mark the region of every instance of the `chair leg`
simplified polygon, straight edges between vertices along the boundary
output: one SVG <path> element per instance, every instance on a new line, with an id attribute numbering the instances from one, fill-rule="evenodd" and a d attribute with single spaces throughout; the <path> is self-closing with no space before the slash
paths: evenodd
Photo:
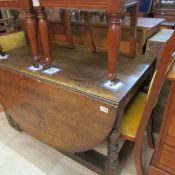
<path id="1" fill-rule="evenodd" d="M 111 81 L 116 81 L 116 77 L 117 67 L 116 67 L 119 55 L 119 49 L 121 38 L 121 30 L 122 14 L 120 13 L 110 13 L 112 14 L 108 14 L 108 35 L 107 39 L 108 47 L 108 79 L 113 80 Z"/>
<path id="2" fill-rule="evenodd" d="M 37 11 L 38 15 L 38 22 L 39 30 L 40 38 L 42 45 L 44 53 L 44 67 L 45 69 L 49 68 L 52 61 L 50 54 L 49 40 L 48 29 L 48 24 L 47 17 L 45 13 L 45 11 L 43 7 L 39 7 Z"/>
<path id="3" fill-rule="evenodd" d="M 85 22 L 86 34 L 88 42 L 89 47 L 92 53 L 93 51 L 95 53 L 96 52 L 96 48 L 92 32 L 90 21 L 90 14 L 87 12 L 83 12 Z"/>
<path id="4" fill-rule="evenodd" d="M 74 44 L 72 32 L 71 26 L 71 22 L 70 17 L 68 11 L 63 9 L 62 11 L 63 15 L 62 18 L 64 26 L 65 32 L 67 38 L 67 42 L 68 42 L 70 48 L 74 48 Z"/>
<path id="5" fill-rule="evenodd" d="M 137 30 L 137 22 L 138 10 L 138 6 L 137 4 L 133 6 L 130 13 L 131 15 L 130 22 L 131 20 L 130 29 L 130 45 L 129 43 L 130 47 L 130 57 L 134 58 L 136 55 L 136 46 Z"/>
<path id="6" fill-rule="evenodd" d="M 150 118 L 147 128 L 147 134 L 148 144 L 150 148 L 154 149 L 155 147 L 155 143 L 153 133 L 153 117 L 150 117 Z"/>
<path id="7" fill-rule="evenodd" d="M 38 44 L 37 35 L 38 34 L 36 21 L 34 12 L 32 11 L 34 10 L 28 9 L 24 9 L 25 13 L 25 21 L 27 32 L 28 37 L 30 42 L 30 44 L 32 51 L 34 62 L 34 66 L 37 67 L 39 66 L 40 59 L 39 54 Z"/>

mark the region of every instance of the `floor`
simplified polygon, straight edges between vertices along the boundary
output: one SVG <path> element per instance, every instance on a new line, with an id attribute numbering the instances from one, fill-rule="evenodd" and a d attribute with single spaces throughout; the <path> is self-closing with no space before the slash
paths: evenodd
<path id="1" fill-rule="evenodd" d="M 57 151 L 46 145 L 37 140 L 24 132 L 19 132 L 9 126 L 4 113 L 0 111 L 0 129 L 1 127 L 0 134 L 0 175 L 96 175 L 96 174 L 83 166 L 75 162 Z M 136 175 L 136 173 L 132 157 L 131 155 L 126 164 L 121 174 L 122 175 Z M 144 160 L 144 167 L 149 159 L 152 151 L 146 147 L 144 150 L 146 156 Z M 97 148 L 96 149 L 106 154 L 105 146 L 104 144 Z"/>

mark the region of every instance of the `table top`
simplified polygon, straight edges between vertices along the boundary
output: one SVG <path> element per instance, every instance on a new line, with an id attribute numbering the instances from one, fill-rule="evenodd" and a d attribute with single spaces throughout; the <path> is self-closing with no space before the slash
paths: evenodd
<path id="1" fill-rule="evenodd" d="M 119 79 L 122 84 L 120 88 L 115 92 L 105 88 L 100 85 L 106 81 L 105 76 L 106 78 L 107 56 L 107 51 L 103 49 L 98 49 L 96 54 L 92 53 L 86 48 L 77 47 L 74 49 L 70 49 L 59 46 L 55 44 L 51 48 L 52 52 L 52 56 L 54 60 L 52 66 L 60 68 L 61 72 L 58 73 L 51 76 L 45 74 L 41 72 L 33 72 L 28 70 L 27 68 L 32 65 L 32 57 L 30 49 L 26 46 L 22 48 L 16 49 L 8 53 L 11 56 L 6 60 L 0 60 L 0 67 L 5 67 L 9 69 L 15 70 L 17 72 L 22 73 L 40 80 L 55 84 L 55 85 L 70 89 L 70 90 L 75 91 L 99 100 L 104 101 L 113 105 L 117 105 L 130 96 L 131 96 L 130 92 L 134 91 L 142 82 L 145 76 L 149 71 L 150 67 L 153 67 L 154 59 L 143 56 L 138 56 L 134 59 L 129 58 L 126 56 L 120 56 L 117 66 L 118 68 L 117 74 Z"/>

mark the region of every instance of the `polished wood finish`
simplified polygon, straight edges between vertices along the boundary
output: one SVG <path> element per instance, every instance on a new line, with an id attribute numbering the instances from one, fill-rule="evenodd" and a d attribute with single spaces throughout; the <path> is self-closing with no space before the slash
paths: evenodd
<path id="1" fill-rule="evenodd" d="M 151 114 L 154 108 L 156 103 L 164 80 L 168 69 L 170 66 L 172 62 L 172 54 L 175 50 L 175 31 L 170 38 L 164 46 L 162 53 L 160 57 L 158 67 L 157 65 L 157 70 L 148 99 L 141 121 L 139 128 L 137 133 L 135 146 L 134 149 L 134 154 L 136 167 L 138 175 L 143 175 L 142 158 L 142 145 L 146 128 L 148 124 Z M 174 83 L 172 83 L 170 91 L 170 96 L 167 105 L 167 109 L 165 113 L 165 115 L 173 117 L 174 105 L 175 104 L 173 100 L 175 96 L 174 97 L 175 88 Z M 166 151 L 170 149 L 168 147 L 164 148 L 165 152 L 163 154 L 162 152 L 162 160 L 159 159 L 159 163 L 164 160 L 163 164 L 161 165 L 164 165 L 168 168 L 163 167 L 166 170 L 170 169 L 168 167 L 169 167 L 173 168 L 171 163 L 174 162 L 174 159 L 167 156 Z M 167 131 L 166 133 L 164 129 L 161 136 L 166 135 L 167 137 Z M 163 129 L 166 125 L 166 120 L 164 120 L 163 125 Z M 162 147 L 162 146 L 166 146 L 159 143 L 157 144 Z M 173 153 L 172 150 L 169 152 Z M 171 154 L 168 155 L 171 156 Z M 165 159 L 168 158 L 167 160 Z"/>
<path id="2" fill-rule="evenodd" d="M 125 9 L 128 7 L 132 7 L 131 14 L 131 31 L 132 37 L 130 37 L 130 42 L 131 50 L 130 48 L 131 57 L 134 57 L 136 52 L 135 50 L 136 48 L 136 41 L 135 37 L 136 37 L 137 15 L 138 7 L 137 9 L 138 4 L 138 0 L 104 0 L 99 1 L 79 0 L 81 1 L 73 0 L 66 1 L 60 0 L 40 0 L 40 6 L 43 7 L 54 7 L 56 6 L 62 8 L 72 8 L 93 9 L 101 9 L 105 10 L 108 14 L 109 18 L 108 41 L 108 78 L 112 80 L 116 80 L 116 62 L 117 64 L 119 46 L 121 38 L 121 24 Z M 46 39 L 47 32 L 45 33 L 41 32 L 41 37 L 43 37 L 44 43 L 48 44 L 47 40 L 48 36 Z M 45 51 L 48 57 L 49 51 L 47 50 L 48 46 Z M 52 63 L 47 61 L 48 65 Z M 46 18 L 41 19 L 46 21 Z M 43 29 L 44 32 L 47 29 Z"/>
<path id="3" fill-rule="evenodd" d="M 48 42 L 49 44 L 48 29 L 48 21 L 45 19 L 47 19 L 44 8 L 42 7 L 40 7 L 40 9 L 39 7 L 37 11 L 38 15 L 38 25 L 40 38 L 44 53 L 45 58 L 44 63 L 44 68 L 46 69 L 48 68 L 51 61 L 51 58 L 49 45 Z"/>
<path id="4" fill-rule="evenodd" d="M 25 19 L 26 29 L 30 43 L 32 51 L 34 61 L 34 65 L 37 67 L 38 65 L 39 59 L 40 61 L 38 49 L 37 36 L 37 30 L 35 17 L 32 2 L 32 0 L 0 0 L 0 8 L 20 8 L 24 10 L 25 14 Z"/>
<path id="5" fill-rule="evenodd" d="M 26 28 L 27 32 L 31 47 L 33 56 L 34 58 L 34 66 L 37 67 L 39 66 L 40 57 L 39 54 L 38 46 L 38 42 L 37 37 L 38 39 L 37 33 L 37 29 L 35 16 L 36 15 L 32 14 L 32 10 L 31 9 L 27 9 L 26 11 L 25 9 L 25 13 L 26 19 L 25 20 Z"/>
<path id="6" fill-rule="evenodd" d="M 10 52 L 11 58 L 0 63 L 0 84 L 4 84 L 0 88 L 0 98 L 7 114 L 8 119 L 11 125 L 18 129 L 22 129 L 42 141 L 59 150 L 70 152 L 75 159 L 86 158 L 83 163 L 99 173 L 100 169 L 108 175 L 116 175 L 124 164 L 128 155 L 132 147 L 128 142 L 119 151 L 118 140 L 118 126 L 125 108 L 148 77 L 154 68 L 154 59 L 145 58 L 144 56 L 139 56 L 132 60 L 124 56 L 120 58 L 118 64 L 119 67 L 118 72 L 119 77 L 125 85 L 116 92 L 108 90 L 99 85 L 107 79 L 104 79 L 107 56 L 106 50 L 100 49 L 95 55 L 84 48 L 77 48 L 68 50 L 65 48 L 61 48 L 56 45 L 52 45 L 53 55 L 56 59 L 54 61 L 54 65 L 61 68 L 61 72 L 52 76 L 45 75 L 41 72 L 32 72 L 26 69 L 31 63 L 31 56 L 28 47 L 17 49 Z M 108 140 L 108 154 L 103 163 L 103 168 L 98 168 L 87 161 L 94 162 L 89 154 L 86 150 L 92 149 L 106 139 Z M 105 107 L 109 111 L 106 113 L 100 110 L 100 106 Z M 78 53 L 82 57 L 77 57 Z M 81 155 L 80 151 L 85 151 Z M 101 160 L 97 158 L 96 162 Z M 100 163 L 96 163 L 100 167 Z M 100 155 L 99 157 L 104 157 Z"/>

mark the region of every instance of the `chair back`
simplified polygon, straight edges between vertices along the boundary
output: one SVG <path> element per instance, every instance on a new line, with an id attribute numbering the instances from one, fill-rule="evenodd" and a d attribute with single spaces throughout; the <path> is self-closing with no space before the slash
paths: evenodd
<path id="1" fill-rule="evenodd" d="M 166 43 L 164 46 L 160 55 L 160 59 L 154 78 L 152 82 L 152 84 L 148 97 L 147 101 L 141 120 L 137 133 L 135 141 L 134 153 L 134 157 L 137 173 L 139 175 L 143 175 L 142 158 L 142 143 L 144 138 L 144 134 L 146 130 L 151 114 L 154 108 L 158 98 L 163 82 L 169 69 L 174 61 L 172 56 L 175 50 L 175 31 L 170 38 Z"/>

